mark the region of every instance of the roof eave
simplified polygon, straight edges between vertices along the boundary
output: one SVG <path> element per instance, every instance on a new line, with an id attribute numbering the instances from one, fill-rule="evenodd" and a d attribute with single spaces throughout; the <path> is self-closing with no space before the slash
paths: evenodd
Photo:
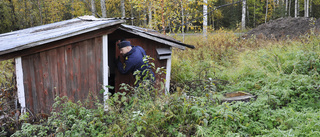
<path id="1" fill-rule="evenodd" d="M 47 39 L 44 39 L 30 43 L 22 45 L 19 46 L 14 48 L 2 51 L 0 51 L 0 55 L 8 54 L 9 53 L 18 51 L 29 48 L 34 47 L 40 45 L 41 45 L 55 41 L 60 40 L 71 37 L 75 36 L 89 32 L 94 31 L 99 29 L 108 27 L 113 26 L 119 24 L 121 24 L 125 22 L 124 20 L 117 20 L 115 21 L 110 23 L 102 24 L 98 26 L 93 26 L 88 28 L 73 32 L 62 35 L 56 37 L 52 37 Z"/>

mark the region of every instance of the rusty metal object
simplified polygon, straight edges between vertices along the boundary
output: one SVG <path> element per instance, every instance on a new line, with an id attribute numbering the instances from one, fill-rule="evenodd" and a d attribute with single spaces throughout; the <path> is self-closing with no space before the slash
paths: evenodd
<path id="1" fill-rule="evenodd" d="M 222 98 L 221 102 L 226 102 L 241 101 L 248 102 L 252 99 L 254 99 L 255 100 L 257 96 L 255 96 L 249 93 L 242 91 L 235 91 L 237 92 L 227 93 L 225 94 L 223 100 Z"/>

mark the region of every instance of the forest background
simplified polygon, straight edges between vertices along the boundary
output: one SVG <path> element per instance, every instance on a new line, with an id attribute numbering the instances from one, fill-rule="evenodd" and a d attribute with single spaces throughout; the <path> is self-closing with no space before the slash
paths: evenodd
<path id="1" fill-rule="evenodd" d="M 268 21 L 283 17 L 297 17 L 301 16 L 319 18 L 320 16 L 320 0 L 246 0 L 242 1 L 232 0 L 0 0 L 0 33 L 8 32 L 41 25 L 69 19 L 85 15 L 93 15 L 97 17 L 105 17 L 109 18 L 120 17 L 131 17 L 136 18 L 127 22 L 127 24 L 158 30 L 162 33 L 164 29 L 167 32 L 201 32 L 203 27 L 204 20 L 203 16 L 207 14 L 207 19 L 208 31 L 222 28 L 233 29 L 239 28 L 246 29 L 253 28 Z M 207 9 L 206 13 L 203 9 Z"/>

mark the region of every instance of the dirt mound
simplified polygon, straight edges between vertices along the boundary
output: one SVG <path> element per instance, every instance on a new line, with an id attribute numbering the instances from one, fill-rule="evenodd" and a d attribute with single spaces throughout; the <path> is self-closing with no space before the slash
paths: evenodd
<path id="1" fill-rule="evenodd" d="M 245 34 L 244 37 L 256 36 L 258 38 L 273 38 L 277 39 L 286 38 L 296 38 L 300 36 L 309 33 L 313 28 L 313 30 L 318 32 L 320 28 L 320 19 L 317 20 L 313 18 L 299 17 L 295 18 L 290 17 L 286 18 L 281 18 L 274 20 L 272 20 L 253 29 Z"/>

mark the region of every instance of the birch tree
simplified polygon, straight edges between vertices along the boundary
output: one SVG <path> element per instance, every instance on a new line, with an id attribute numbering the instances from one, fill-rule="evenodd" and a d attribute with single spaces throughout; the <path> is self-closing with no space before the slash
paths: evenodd
<path id="1" fill-rule="evenodd" d="M 107 17 L 106 6 L 105 0 L 100 0 L 101 7 L 102 17 L 105 18 Z"/>
<path id="2" fill-rule="evenodd" d="M 204 37 L 207 37 L 207 20 L 208 22 L 207 15 L 207 0 L 203 0 L 204 4 L 203 2 L 203 33 Z"/>
<path id="3" fill-rule="evenodd" d="M 183 43 L 185 39 L 184 30 L 184 11 L 183 4 L 183 0 L 181 0 L 181 13 L 182 27 L 181 29 L 183 37 Z"/>
<path id="4" fill-rule="evenodd" d="M 288 5 L 289 9 L 287 10 L 290 12 L 288 13 L 290 17 L 291 15 L 291 0 L 289 0 L 289 7 Z"/>
<path id="5" fill-rule="evenodd" d="M 121 10 L 122 16 L 124 19 L 125 15 L 125 1 L 123 0 L 121 0 Z"/>
<path id="6" fill-rule="evenodd" d="M 285 16 L 287 16 L 288 8 L 288 0 L 285 0 Z"/>
<path id="7" fill-rule="evenodd" d="M 304 0 L 304 17 L 309 17 L 309 0 Z"/>
<path id="8" fill-rule="evenodd" d="M 295 0 L 295 7 L 294 11 L 295 11 L 294 17 L 297 17 L 298 15 L 298 0 Z"/>
<path id="9" fill-rule="evenodd" d="M 149 2 L 148 11 L 148 16 L 149 20 L 148 25 L 149 23 L 149 28 L 152 29 L 152 1 Z"/>
<path id="10" fill-rule="evenodd" d="M 245 24 L 246 24 L 245 20 L 246 16 L 246 0 L 243 0 L 242 11 L 242 17 L 241 24 L 242 22 L 241 27 L 241 29 L 244 30 L 245 28 Z"/>
<path id="11" fill-rule="evenodd" d="M 91 8 L 92 16 L 95 16 L 96 12 L 95 5 L 95 0 L 91 0 Z"/>
<path id="12" fill-rule="evenodd" d="M 267 21 L 268 9 L 268 0 L 266 0 L 266 9 L 265 20 L 265 24 Z"/>

